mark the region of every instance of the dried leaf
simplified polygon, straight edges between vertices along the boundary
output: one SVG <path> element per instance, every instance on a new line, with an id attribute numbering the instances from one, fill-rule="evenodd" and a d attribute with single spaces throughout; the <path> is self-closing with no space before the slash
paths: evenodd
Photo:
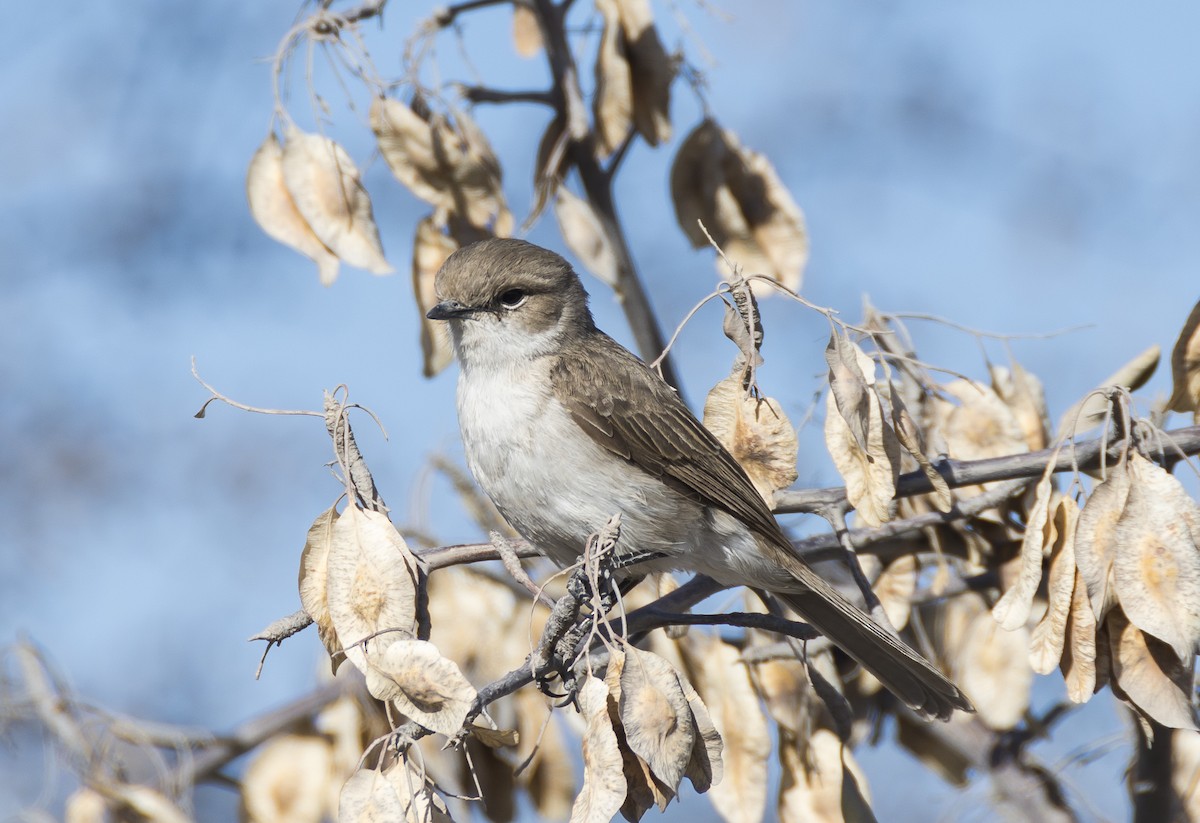
<path id="1" fill-rule="evenodd" d="M 610 287 L 617 288 L 618 268 L 617 259 L 610 240 L 598 216 L 588 201 L 580 198 L 565 187 L 558 187 L 556 193 L 554 212 L 565 243 L 578 260 L 583 264 L 584 268 Z"/>
<path id="2" fill-rule="evenodd" d="M 888 384 L 892 426 L 897 438 L 906 451 L 915 459 L 921 471 L 931 483 L 933 490 L 931 498 L 935 506 L 944 513 L 952 510 L 954 503 L 953 495 L 944 477 L 939 473 L 925 454 L 923 439 L 919 428 L 905 407 L 894 384 L 889 380 Z"/>
<path id="3" fill-rule="evenodd" d="M 680 676 L 679 681 L 691 710 L 696 733 L 692 754 L 684 776 L 688 778 L 697 792 L 705 793 L 714 785 L 719 784 L 723 777 L 723 742 L 706 706 L 696 690 L 685 677 Z"/>
<path id="4" fill-rule="evenodd" d="M 866 779 L 850 752 L 833 732 L 820 727 L 802 744 L 789 736 L 780 737 L 780 757 L 782 772 L 777 816 L 781 823 L 840 823 L 844 821 L 875 821 L 866 791 Z"/>
<path id="5" fill-rule="evenodd" d="M 671 139 L 670 105 L 670 88 L 675 75 L 674 61 L 665 51 L 653 22 L 652 10 L 648 0 L 618 0 L 618 9 L 625 55 L 629 65 L 633 103 L 633 120 L 639 132 L 651 147 Z"/>
<path id="6" fill-rule="evenodd" d="M 1108 478 L 1094 488 L 1083 508 L 1077 525 L 1075 546 L 1076 564 L 1081 574 L 1096 619 L 1100 621 L 1115 602 L 1115 594 L 1111 587 L 1113 563 L 1116 553 L 1116 527 L 1126 503 L 1131 482 L 1125 463 L 1108 468 Z"/>
<path id="7" fill-rule="evenodd" d="M 503 194 L 500 164 L 486 137 L 470 117 L 460 111 L 453 112 L 453 119 L 443 114 L 432 115 L 428 119 L 399 101 L 391 98 L 376 98 L 370 109 L 370 121 L 382 155 L 397 179 L 418 197 L 448 213 L 460 216 L 474 229 L 490 229 L 496 236 L 508 236 L 512 230 L 512 217 Z"/>
<path id="8" fill-rule="evenodd" d="M 1067 695 L 1073 703 L 1086 703 L 1096 691 L 1097 683 L 1097 621 L 1088 597 L 1086 584 L 1081 573 L 1076 569 L 1070 609 L 1065 630 L 1066 641 L 1062 653 L 1060 668 L 1063 674 Z"/>
<path id="9" fill-rule="evenodd" d="M 519 736 L 517 730 L 507 729 L 493 729 L 475 724 L 470 727 L 470 734 L 481 743 L 489 748 L 517 747 L 519 740 Z"/>
<path id="10" fill-rule="evenodd" d="M 627 786 L 622 767 L 622 759 L 615 732 L 609 718 L 607 706 L 609 691 L 603 680 L 593 677 L 587 677 L 578 693 L 578 702 L 585 725 L 582 742 L 582 754 L 584 766 L 584 780 L 582 788 L 571 811 L 570 823 L 608 823 L 619 811 L 625 799 Z"/>
<path id="11" fill-rule="evenodd" d="M 1020 554 L 1020 569 L 1017 578 L 993 608 L 992 613 L 995 620 L 1007 630 L 1011 631 L 1026 624 L 1029 618 L 1033 598 L 1041 581 L 1044 550 L 1053 530 L 1053 523 L 1049 516 L 1052 488 L 1052 472 L 1049 468 L 1043 475 L 1036 488 L 1034 503 L 1030 510 L 1025 527 Z"/>
<path id="12" fill-rule="evenodd" d="M 898 557 L 888 564 L 876 580 L 872 587 L 892 626 L 898 631 L 902 631 L 907 625 L 911 614 L 912 598 L 916 589 L 918 571 L 915 554 L 907 554 Z"/>
<path id="13" fill-rule="evenodd" d="M 270 237 L 311 259 L 317 264 L 320 281 L 325 286 L 331 285 L 338 277 L 339 259 L 321 241 L 297 209 L 296 205 L 284 182 L 283 161 L 283 150 L 273 131 L 254 154 L 247 172 L 246 189 L 251 214 L 262 230 Z"/>
<path id="14" fill-rule="evenodd" d="M 1200 301 L 1191 311 L 1173 348 L 1171 357 L 1173 388 L 1172 394 L 1166 406 L 1168 410 L 1184 412 L 1200 410 Z"/>
<path id="15" fill-rule="evenodd" d="M 1021 721 L 1028 706 L 1033 674 L 1028 665 L 1030 637 L 1028 629 L 1023 623 L 1012 630 L 1003 629 L 987 613 L 977 616 L 967 630 L 959 656 L 951 661 L 952 676 L 975 706 L 981 721 L 993 729 L 1008 730 Z"/>
<path id="16" fill-rule="evenodd" d="M 518 692 L 514 697 L 517 708 L 519 738 L 518 761 L 523 762 L 530 758 L 528 767 L 517 776 L 518 782 L 526 789 L 540 818 L 550 820 L 562 820 L 568 817 L 577 794 L 574 774 L 572 753 L 568 751 L 561 728 L 561 720 L 554 716 L 549 717 L 544 698 L 534 691 L 526 689 Z"/>
<path id="17" fill-rule="evenodd" d="M 535 163 L 534 182 L 534 202 L 529 215 L 525 221 L 524 228 L 530 227 L 541 214 L 550 198 L 558 189 L 569 168 L 567 149 L 569 141 L 569 136 L 563 119 L 557 117 L 551 121 L 539 142 Z"/>
<path id="18" fill-rule="evenodd" d="M 860 448 L 850 428 L 837 410 L 834 396 L 831 391 L 827 396 L 825 427 L 825 443 L 835 465 L 846 484 L 848 501 L 854 506 L 861 524 L 867 526 L 878 526 L 891 518 L 891 503 L 894 497 L 900 462 L 900 445 L 893 430 L 884 420 L 881 406 L 873 391 L 867 394 L 868 414 L 867 447 L 865 451 Z"/>
<path id="19" fill-rule="evenodd" d="M 370 655 L 366 679 L 368 691 L 379 700 L 393 701 L 400 711 L 428 729 L 449 736 L 455 735 L 462 727 L 477 693 L 454 661 L 444 657 L 432 643 L 419 640 L 397 640 L 388 645 L 382 653 Z"/>
<path id="20" fill-rule="evenodd" d="M 1168 645 L 1144 633 L 1128 621 L 1122 610 L 1118 608 L 1110 611 L 1106 619 L 1111 652 L 1114 679 L 1132 704 L 1158 722 L 1167 727 L 1179 729 L 1197 729 L 1190 697 L 1192 689 L 1192 668 L 1190 656 L 1186 667 Z"/>
<path id="21" fill-rule="evenodd" d="M 957 788 L 965 787 L 969 781 L 969 774 L 975 762 L 957 746 L 952 743 L 929 723 L 912 717 L 898 716 L 896 741 L 923 764 L 949 784 Z M 946 722 L 951 725 L 974 722 L 959 713 Z"/>
<path id="22" fill-rule="evenodd" d="M 678 673 L 661 656 L 627 646 L 620 681 L 619 716 L 630 749 L 647 763 L 656 777 L 675 793 L 691 760 L 696 734 L 690 706 L 681 686 Z"/>
<path id="23" fill-rule="evenodd" d="M 404 763 L 396 763 L 382 773 L 372 769 L 361 769 L 351 776 L 342 788 L 337 817 L 339 823 L 432 823 L 452 823 L 445 805 L 429 788 L 425 780 Z"/>
<path id="24" fill-rule="evenodd" d="M 798 292 L 810 249 L 803 215 L 765 157 L 742 147 L 734 135 L 707 118 L 687 136 L 678 151 L 671 172 L 672 198 L 680 226 L 695 248 L 708 246 L 708 239 L 696 222 L 700 219 L 723 251 L 748 274 L 763 274 Z M 733 274 L 719 256 L 716 262 L 718 272 L 727 279 Z M 755 294 L 768 294 L 771 289 L 754 283 Z"/>
<path id="25" fill-rule="evenodd" d="M 328 602 L 331 622 L 349 660 L 365 674 L 371 673 L 368 658 L 382 653 L 390 644 L 416 636 L 416 587 L 418 579 L 416 561 L 387 517 L 378 512 L 348 506 L 333 524 L 328 560 Z"/>
<path id="26" fill-rule="evenodd" d="M 437 302 L 434 285 L 437 272 L 445 261 L 458 247 L 457 243 L 441 231 L 434 216 L 428 216 L 418 224 L 413 246 L 412 278 L 421 324 L 420 340 L 423 356 L 423 375 L 431 378 L 452 362 L 454 355 L 447 324 L 429 320 L 425 315 Z"/>
<path id="27" fill-rule="evenodd" d="M 1060 664 L 1062 656 L 1077 574 L 1074 549 L 1075 532 L 1080 510 L 1073 498 L 1061 497 L 1055 511 L 1055 540 L 1051 552 L 1048 585 L 1048 606 L 1045 614 L 1032 632 L 1030 647 L 1030 664 L 1033 671 L 1039 674 L 1048 674 Z"/>
<path id="28" fill-rule="evenodd" d="M 1183 819 L 1191 823 L 1200 820 L 1200 733 L 1187 730 L 1176 730 L 1172 733 L 1171 748 L 1171 784 L 1182 806 Z"/>
<path id="29" fill-rule="evenodd" d="M 1026 371 L 1014 359 L 1011 371 L 1001 366 L 990 366 L 993 390 L 1013 412 L 1022 431 L 1026 445 L 1030 451 L 1040 450 L 1048 446 L 1048 415 L 1042 382 L 1034 375 Z"/>
<path id="30" fill-rule="evenodd" d="M 298 211 L 321 242 L 344 262 L 375 274 L 388 274 L 394 270 L 384 257 L 369 198 L 360 178 L 359 171 L 343 148 L 334 141 L 319 134 L 305 133 L 291 126 L 286 132 L 282 155 L 284 181 Z"/>
<path id="31" fill-rule="evenodd" d="M 707 395 L 703 414 L 704 424 L 730 452 L 741 465 L 769 506 L 773 505 L 775 492 L 790 485 L 797 477 L 796 465 L 798 446 L 796 433 L 777 401 L 766 397 L 756 398 L 744 389 L 740 374 L 732 374 L 717 384 Z"/>
<path id="32" fill-rule="evenodd" d="M 946 442 L 947 453 L 958 459 L 973 460 L 1025 453 L 1029 451 L 1022 425 L 1012 410 L 993 389 L 983 384 L 964 380 L 955 380 L 943 387 L 944 392 L 960 402 L 956 407 L 940 400 L 936 401 L 941 432 Z"/>
<path id="33" fill-rule="evenodd" d="M 627 137 L 633 125 L 634 102 L 633 98 L 632 71 L 627 59 L 624 39 L 620 19 L 620 0 L 596 0 L 595 5 L 602 16 L 604 23 L 595 66 L 595 91 L 593 101 L 593 112 L 597 142 L 597 155 L 603 159 L 612 154 Z"/>
<path id="34" fill-rule="evenodd" d="M 342 647 L 342 642 L 338 637 L 331 619 L 328 602 L 328 557 L 333 538 L 333 526 L 338 517 L 336 507 L 332 507 L 316 517 L 308 532 L 301 558 L 299 577 L 299 591 L 302 607 L 315 624 L 322 643 L 331 656 L 332 671 L 335 675 L 343 658 L 336 654 Z"/>
<path id="35" fill-rule="evenodd" d="M 770 730 L 748 672 L 736 648 L 716 638 L 707 638 L 705 644 L 699 647 L 698 660 L 701 667 L 696 685 L 708 708 L 711 718 L 723 742 L 723 778 L 708 791 L 713 806 L 727 823 L 758 823 L 761 819 L 767 796 L 767 765 L 771 750 Z"/>
<path id="36" fill-rule="evenodd" d="M 337 790 L 342 783 L 334 767 L 332 746 L 324 738 L 310 735 L 283 734 L 272 738 L 255 750 L 242 778 L 241 802 L 245 820 L 249 823 L 319 823 L 336 812 Z"/>
<path id="37" fill-rule="evenodd" d="M 1152 345 L 1098 384 L 1097 388 L 1120 386 L 1135 390 L 1145 384 L 1156 370 L 1161 352 L 1159 345 Z M 1104 420 L 1110 404 L 1108 398 L 1100 394 L 1089 393 L 1087 397 L 1074 405 L 1060 419 L 1058 427 L 1059 436 L 1069 433 L 1082 432 L 1100 423 Z"/>
<path id="38" fill-rule="evenodd" d="M 422 774 L 418 773 L 411 762 L 396 762 L 385 770 L 383 774 L 397 795 L 403 810 L 405 823 L 452 823 L 446 804 L 432 789 Z M 396 821 L 396 817 L 381 818 L 380 823 Z M 342 823 L 340 817 L 338 823 Z"/>
<path id="39" fill-rule="evenodd" d="M 530 2 L 522 2 L 518 1 L 513 3 L 513 13 L 512 30 L 514 47 L 518 55 L 524 58 L 530 58 L 535 56 L 543 49 L 543 39 L 539 21 L 537 14 Z"/>
<path id="40" fill-rule="evenodd" d="M 1156 464 L 1133 452 L 1128 460 L 1129 492 L 1113 538 L 1117 548 L 1113 564 L 1113 581 L 1116 596 L 1129 620 L 1141 630 L 1171 645 L 1181 660 L 1191 660 L 1200 637 L 1200 510 L 1176 478 Z"/>
<path id="41" fill-rule="evenodd" d="M 875 382 L 875 364 L 860 347 L 846 336 L 832 332 L 825 351 L 825 358 L 829 367 L 828 381 L 838 412 L 852 432 L 856 443 L 861 450 L 866 450 L 868 441 L 870 388 Z"/>

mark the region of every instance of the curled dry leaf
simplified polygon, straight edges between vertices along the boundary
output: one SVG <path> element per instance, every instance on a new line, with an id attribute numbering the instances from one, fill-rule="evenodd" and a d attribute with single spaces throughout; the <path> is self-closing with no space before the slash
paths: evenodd
<path id="1" fill-rule="evenodd" d="M 1065 641 L 1061 656 L 1060 669 L 1063 675 L 1068 698 L 1074 703 L 1083 703 L 1088 701 L 1097 688 L 1097 621 L 1088 597 L 1087 587 L 1081 573 L 1076 567 L 1070 608 L 1065 629 Z"/>
<path id="2" fill-rule="evenodd" d="M 1097 389 L 1112 386 L 1126 387 L 1131 390 L 1135 390 L 1145 384 L 1156 370 L 1161 352 L 1159 345 L 1152 345 L 1098 384 Z M 1102 422 L 1106 416 L 1110 403 L 1108 398 L 1099 393 L 1090 393 L 1087 397 L 1072 406 L 1060 419 L 1058 427 L 1059 436 L 1086 430 Z"/>
<path id="3" fill-rule="evenodd" d="M 339 270 L 339 258 L 324 245 L 299 211 L 284 181 L 283 162 L 283 149 L 273 131 L 254 154 L 247 172 L 246 189 L 251 214 L 261 229 L 270 237 L 316 262 L 321 285 L 329 286 L 336 280 Z"/>
<path id="4" fill-rule="evenodd" d="M 336 812 L 338 793 L 342 780 L 336 771 L 332 745 L 321 736 L 286 734 L 272 738 L 255 750 L 241 781 L 241 801 L 246 823 L 319 823 Z"/>
<path id="5" fill-rule="evenodd" d="M 448 115 L 438 114 L 427 117 L 397 100 L 389 98 L 376 98 L 370 109 L 370 122 L 382 155 L 397 179 L 418 197 L 440 209 L 463 218 L 475 229 L 489 229 L 498 236 L 508 236 L 512 230 L 512 217 L 503 195 L 501 167 L 487 138 L 470 117 L 461 111 L 453 111 L 453 121 Z"/>
<path id="6" fill-rule="evenodd" d="M 425 377 L 432 377 L 444 369 L 453 359 L 453 349 L 446 324 L 429 320 L 425 315 L 437 302 L 434 285 L 437 272 L 445 261 L 458 247 L 458 243 L 441 230 L 434 216 L 428 216 L 419 223 L 414 240 L 412 269 L 413 287 L 420 316 L 420 339 L 423 356 L 423 373 Z"/>
<path id="7" fill-rule="evenodd" d="M 371 670 L 368 659 L 383 652 L 391 643 L 416 636 L 416 590 L 418 578 L 416 560 L 386 515 L 349 505 L 333 524 L 327 564 L 328 584 L 328 605 L 332 624 L 349 660 L 367 676 Z"/>
<path id="8" fill-rule="evenodd" d="M 391 642 L 381 654 L 372 654 L 368 659 L 366 682 L 368 691 L 379 700 L 394 702 L 399 710 L 424 727 L 447 736 L 453 736 L 461 729 L 477 693 L 455 662 L 443 656 L 431 642 L 418 640 L 399 640 Z"/>
<path id="9" fill-rule="evenodd" d="M 302 553 L 299 577 L 299 591 L 302 607 L 316 625 L 319 637 L 331 657 L 332 670 L 335 675 L 343 657 L 336 654 L 343 646 L 333 626 L 328 603 L 328 557 L 333 538 L 333 526 L 339 516 L 334 506 L 317 516 L 309 530 Z"/>
<path id="10" fill-rule="evenodd" d="M 862 823 L 875 820 L 869 801 L 865 776 L 849 751 L 832 731 L 819 727 L 803 744 L 789 735 L 781 735 L 780 756 L 782 771 L 777 817 L 781 823 L 840 823 L 847 820 Z"/>
<path id="11" fill-rule="evenodd" d="M 1115 602 L 1115 595 L 1111 587 L 1113 562 L 1116 554 L 1116 527 L 1125 506 L 1131 484 L 1126 463 L 1108 468 L 1108 478 L 1097 485 L 1083 507 L 1077 526 L 1075 548 L 1076 564 L 1081 574 L 1096 620 L 1100 621 Z"/>
<path id="12" fill-rule="evenodd" d="M 704 793 L 723 780 L 723 742 L 706 706 L 696 690 L 685 677 L 680 676 L 679 681 L 687 700 L 692 713 L 692 720 L 696 730 L 696 736 L 690 761 L 683 775 L 688 778 L 697 792 Z"/>
<path id="13" fill-rule="evenodd" d="M 512 31 L 515 50 L 520 57 L 529 58 L 537 55 L 543 49 L 543 39 L 538 16 L 531 3 L 526 0 L 517 0 L 513 5 Z"/>
<path id="14" fill-rule="evenodd" d="M 358 169 L 343 148 L 334 141 L 321 135 L 303 132 L 291 126 L 286 132 L 282 155 L 284 181 L 298 211 L 321 242 L 344 262 L 375 274 L 389 274 L 394 270 L 384 257 L 368 194 L 362 184 Z"/>
<path id="15" fill-rule="evenodd" d="M 1072 497 L 1061 497 L 1058 502 L 1054 516 L 1055 538 L 1051 551 L 1048 586 L 1048 603 L 1046 612 L 1032 632 L 1030 647 L 1030 664 L 1033 671 L 1039 674 L 1048 674 L 1059 666 L 1063 652 L 1077 574 L 1074 549 L 1075 530 L 1079 516 L 1079 507 Z"/>
<path id="16" fill-rule="evenodd" d="M 629 66 L 633 107 L 633 121 L 639 132 L 651 147 L 671 139 L 670 105 L 670 88 L 675 75 L 675 62 L 666 52 L 655 27 L 649 0 L 617 0 L 625 57 Z"/>
<path id="17" fill-rule="evenodd" d="M 966 627 L 957 655 L 951 657 L 952 677 L 975 706 L 981 721 L 993 729 L 1008 730 L 1020 722 L 1028 708 L 1033 674 L 1028 664 L 1030 637 L 1028 628 L 1022 623 L 1011 630 L 1003 629 L 985 610 L 976 615 Z"/>
<path id="18" fill-rule="evenodd" d="M 610 287 L 617 288 L 618 268 L 617 259 L 608 235 L 600 219 L 588 201 L 578 197 L 567 188 L 559 186 L 556 191 L 554 210 L 560 231 L 567 246 L 589 272 Z"/>
<path id="19" fill-rule="evenodd" d="M 940 511 L 947 512 L 952 511 L 954 500 L 953 495 L 945 478 L 939 473 L 925 454 L 923 439 L 919 428 L 907 410 L 894 384 L 889 380 L 888 385 L 892 427 L 901 445 L 914 459 L 925 476 L 933 487 L 932 502 Z"/>
<path id="20" fill-rule="evenodd" d="M 875 363 L 863 350 L 847 336 L 832 332 L 825 351 L 825 358 L 829 367 L 828 381 L 838 412 L 852 432 L 856 443 L 861 450 L 866 450 L 868 440 L 870 387 L 875 384 Z"/>
<path id="21" fill-rule="evenodd" d="M 1189 411 L 1195 412 L 1200 411 L 1200 301 L 1191 311 L 1173 348 L 1171 359 L 1173 386 L 1172 394 L 1166 406 L 1168 410 L 1184 412 Z"/>
<path id="22" fill-rule="evenodd" d="M 1034 503 L 1027 518 L 1019 558 L 1020 565 L 1017 578 L 994 606 L 992 612 L 994 619 L 1007 630 L 1011 631 L 1026 624 L 1029 618 L 1033 598 L 1041 581 L 1044 550 L 1054 540 L 1054 527 L 1050 512 L 1053 462 L 1043 474 L 1036 488 Z"/>
<path id="23" fill-rule="evenodd" d="M 1153 462 L 1134 452 L 1128 460 L 1129 492 L 1113 536 L 1117 550 L 1113 562 L 1113 581 L 1116 597 L 1129 620 L 1141 630 L 1169 644 L 1181 660 L 1190 661 L 1200 640 L 1200 510 L 1176 478 Z"/>
<path id="24" fill-rule="evenodd" d="M 678 673 L 662 657 L 633 647 L 627 647 L 620 678 L 619 716 L 630 749 L 647 763 L 655 776 L 675 793 L 691 761 L 696 735 L 696 730 L 690 705 L 681 685 Z"/>
<path id="25" fill-rule="evenodd" d="M 727 823 L 757 823 L 761 820 L 767 797 L 767 764 L 771 749 L 770 730 L 745 664 L 741 662 L 738 648 L 710 636 L 697 646 L 695 657 L 700 667 L 696 684 L 722 741 L 723 777 L 708 792 L 715 809 Z"/>
<path id="26" fill-rule="evenodd" d="M 767 275 L 793 291 L 799 290 L 810 250 L 804 216 L 766 157 L 741 146 L 735 135 L 707 118 L 688 135 L 680 146 L 671 170 L 671 190 L 678 223 L 695 248 L 707 247 L 709 241 L 696 221 L 702 221 L 714 240 L 745 273 Z M 716 262 L 718 272 L 727 279 L 733 275 L 719 255 Z M 756 293 L 765 294 L 771 291 L 755 283 Z"/>
<path id="27" fill-rule="evenodd" d="M 773 505 L 775 492 L 790 485 L 797 477 L 796 465 L 798 446 L 796 433 L 777 401 L 766 397 L 756 398 L 744 389 L 739 371 L 719 382 L 709 393 L 704 404 L 703 423 L 730 452 L 746 472 L 769 506 Z"/>
<path id="28" fill-rule="evenodd" d="M 900 445 L 893 430 L 884 420 L 881 405 L 874 391 L 867 393 L 867 449 L 861 449 L 845 419 L 838 413 L 834 393 L 828 393 L 825 426 L 825 443 L 836 467 L 846 484 L 848 501 L 854 506 L 862 525 L 877 527 L 891 518 L 891 503 L 894 497 L 900 462 Z"/>
<path id="29" fill-rule="evenodd" d="M 633 112 L 634 108 L 632 71 L 626 55 L 625 43 L 620 20 L 620 0 L 596 0 L 595 4 L 603 19 L 603 28 L 595 65 L 595 89 L 593 101 L 593 113 L 597 143 L 597 154 L 602 158 L 610 156 L 627 137 L 633 125 Z"/>
<path id="30" fill-rule="evenodd" d="M 1185 666 L 1167 644 L 1144 633 L 1128 621 L 1122 610 L 1118 608 L 1109 612 L 1106 620 L 1112 659 L 1113 677 L 1120 689 L 1137 708 L 1164 726 L 1177 729 L 1197 729 L 1190 697 L 1192 692 L 1192 668 L 1190 655 Z"/>
<path id="31" fill-rule="evenodd" d="M 570 823 L 607 823 L 617 814 L 625 800 L 627 785 L 622 766 L 622 757 L 608 711 L 609 691 L 603 680 L 588 676 L 578 693 L 578 702 L 585 724 L 582 742 L 582 753 L 584 768 L 584 784 L 571 810 Z"/>

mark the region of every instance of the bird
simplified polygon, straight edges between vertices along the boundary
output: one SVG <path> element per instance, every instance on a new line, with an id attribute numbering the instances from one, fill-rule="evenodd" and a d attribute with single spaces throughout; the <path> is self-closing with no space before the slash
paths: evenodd
<path id="1" fill-rule="evenodd" d="M 947 720 L 955 709 L 973 711 L 969 699 L 944 674 L 836 590 L 796 553 L 766 502 L 737 461 L 657 373 L 595 325 L 584 286 L 568 261 L 558 254 L 520 239 L 489 238 L 453 251 L 435 277 L 436 303 L 425 316 L 446 323 L 458 363 L 457 410 L 466 460 L 475 480 L 515 531 L 561 568 L 577 562 L 590 535 L 596 534 L 615 513 L 621 515 L 617 553 L 652 553 L 660 557 L 637 568 L 642 572 L 670 570 L 704 574 L 725 585 L 757 587 L 774 593 L 807 622 L 869 671 L 890 691 L 919 714 Z"/>

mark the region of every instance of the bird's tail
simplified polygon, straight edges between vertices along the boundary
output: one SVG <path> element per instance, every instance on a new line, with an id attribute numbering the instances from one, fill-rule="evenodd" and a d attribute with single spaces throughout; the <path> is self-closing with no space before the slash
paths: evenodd
<path id="1" fill-rule="evenodd" d="M 955 708 L 973 713 L 974 708 L 959 688 L 928 661 L 877 623 L 838 592 L 805 563 L 788 563 L 799 584 L 794 590 L 775 593 L 800 616 L 874 675 L 886 688 L 919 713 L 946 720 Z"/>

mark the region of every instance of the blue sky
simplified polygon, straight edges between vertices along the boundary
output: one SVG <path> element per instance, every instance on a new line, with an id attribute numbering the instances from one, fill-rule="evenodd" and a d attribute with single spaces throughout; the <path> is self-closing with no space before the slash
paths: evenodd
<path id="1" fill-rule="evenodd" d="M 442 486 L 417 483 L 430 453 L 460 454 L 453 414 L 453 372 L 423 382 L 407 265 L 412 232 L 425 211 L 372 155 L 370 133 L 323 74 L 336 136 L 362 166 L 388 257 L 402 273 L 382 280 L 349 269 L 331 290 L 320 287 L 310 263 L 260 234 L 244 207 L 244 168 L 269 125 L 271 99 L 268 57 L 297 12 L 289 2 L 176 4 L 132 1 L 28 6 L 0 73 L 0 285 L 0 418 L 7 434 L 0 442 L 0 644 L 25 633 L 44 645 L 83 695 L 121 711 L 220 729 L 307 690 L 320 662 L 315 637 L 298 637 L 273 654 L 262 681 L 251 679 L 259 651 L 244 638 L 297 606 L 295 574 L 306 527 L 340 491 L 323 465 L 332 455 L 319 421 L 257 417 L 215 406 L 203 422 L 190 417 L 206 396 L 187 373 L 193 354 L 205 378 L 244 403 L 281 408 L 319 408 L 322 389 L 348 383 L 353 398 L 378 412 L 392 437 L 385 442 L 363 418 L 356 429 L 382 491 L 400 521 L 426 520 L 449 541 L 473 537 Z M 864 292 L 882 309 L 930 312 L 985 330 L 1032 333 L 1088 324 L 1069 336 L 1013 343 L 1015 355 L 1046 382 L 1052 418 L 1127 359 L 1155 342 L 1168 350 L 1200 290 L 1195 227 L 1200 219 L 1200 92 L 1194 46 L 1200 8 L 1181 2 L 1137 6 L 1115 2 L 905 3 L 778 0 L 727 4 L 735 19 L 719 22 L 689 1 L 677 4 L 718 60 L 707 72 L 711 109 L 751 147 L 769 155 L 807 217 L 814 247 L 804 295 L 855 318 Z M 674 146 L 700 116 L 695 97 L 680 85 L 674 102 L 677 141 L 657 151 L 635 147 L 617 184 L 621 211 L 653 301 L 670 328 L 714 283 L 710 252 L 691 252 L 674 224 L 665 183 Z M 775 300 L 767 306 L 764 387 L 799 421 L 819 386 L 826 326 L 818 315 Z M 546 116 L 534 107 L 477 110 L 505 166 L 506 193 L 519 216 L 529 207 L 532 156 Z M 463 39 L 480 72 L 501 88 L 533 88 L 545 83 L 544 65 L 512 54 L 505 11 L 468 18 Z M 724 374 L 733 355 L 715 309 L 700 316 L 682 337 L 680 364 L 693 403 Z M 962 811 L 919 766 L 882 751 L 865 757 L 877 798 L 904 784 L 916 820 L 930 807 Z M 925 359 L 983 377 L 979 348 L 964 334 L 922 324 L 916 341 Z M 382 75 L 399 76 L 399 49 L 423 7 L 394 3 L 382 31 L 370 25 L 368 43 Z M 1121 755 L 1072 773 L 1101 809 L 1122 817 Z M 1080 713 L 1056 756 L 1121 729 L 1107 703 Z M 812 426 L 801 435 L 800 483 L 832 485 L 836 477 Z M 628 341 L 620 313 L 601 284 L 589 282 L 600 325 Z M 0 812 L 33 801 L 29 788 L 0 779 Z M 691 49 L 666 5 L 655 4 L 667 44 Z M 461 70 L 453 37 L 439 47 L 446 78 Z M 542 220 L 529 238 L 562 250 L 552 220 Z M 1169 391 L 1169 371 L 1161 368 L 1146 396 Z M 1047 677 L 1036 692 L 1043 705 L 1058 694 Z"/>

